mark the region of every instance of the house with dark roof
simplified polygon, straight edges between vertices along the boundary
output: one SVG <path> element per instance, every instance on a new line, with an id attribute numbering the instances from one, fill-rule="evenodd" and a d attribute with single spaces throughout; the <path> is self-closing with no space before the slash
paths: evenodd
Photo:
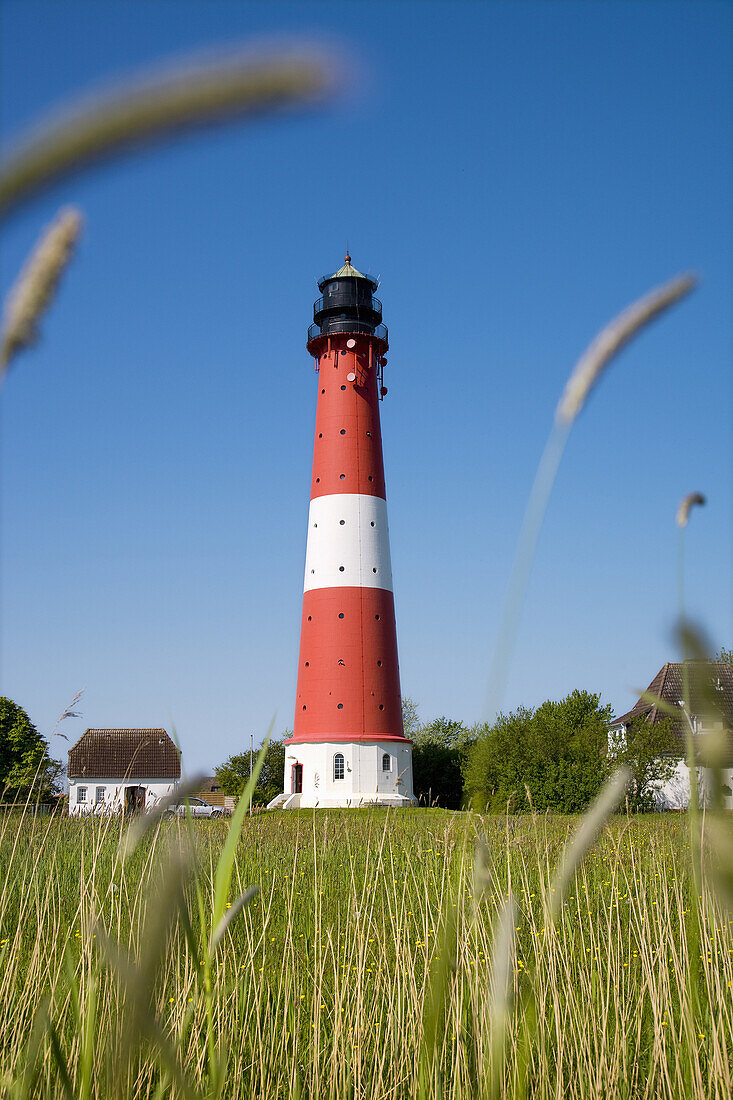
<path id="1" fill-rule="evenodd" d="M 612 722 L 609 729 L 609 738 L 622 738 L 633 721 L 640 718 L 654 724 L 671 716 L 677 763 L 673 777 L 657 791 L 656 800 L 660 809 L 685 809 L 690 801 L 690 776 L 686 761 L 688 732 L 692 733 L 701 797 L 709 790 L 710 774 L 705 764 L 713 739 L 724 746 L 723 769 L 723 800 L 726 808 L 733 808 L 733 665 L 715 662 L 689 661 L 685 664 L 668 662 L 663 666 L 631 709 Z M 670 716 L 669 707 L 674 708 L 675 714 Z M 683 705 L 687 696 L 688 706 Z"/>
<path id="2" fill-rule="evenodd" d="M 131 812 L 150 808 L 173 791 L 181 776 L 180 752 L 164 729 L 88 729 L 68 752 L 69 814 Z"/>

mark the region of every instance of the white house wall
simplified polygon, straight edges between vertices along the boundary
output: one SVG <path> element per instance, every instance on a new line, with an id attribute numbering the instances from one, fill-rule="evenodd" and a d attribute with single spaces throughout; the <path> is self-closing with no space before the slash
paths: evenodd
<path id="1" fill-rule="evenodd" d="M 124 807 L 125 787 L 145 788 L 145 809 L 151 808 L 161 799 L 169 795 L 180 781 L 176 779 L 129 779 L 87 778 L 69 780 L 69 800 L 68 807 L 70 815 L 119 813 Z M 78 787 L 86 788 L 86 800 L 80 804 L 77 800 Z M 105 787 L 105 792 L 102 801 L 96 802 L 96 787 Z"/>
<path id="2" fill-rule="evenodd" d="M 658 788 L 655 798 L 657 808 L 665 810 L 685 810 L 690 803 L 691 789 L 689 770 L 684 760 L 679 760 L 672 776 L 663 786 Z M 710 803 L 711 797 L 712 774 L 709 769 L 698 767 L 697 774 L 700 804 L 705 805 Z M 724 790 L 722 802 L 725 809 L 733 809 L 733 793 L 729 794 L 725 792 L 725 788 L 733 792 L 733 769 L 723 769 L 722 780 Z"/>
<path id="3" fill-rule="evenodd" d="M 285 791 L 286 797 L 292 795 L 293 765 L 300 764 L 303 770 L 303 793 L 291 800 L 288 807 L 352 807 L 364 804 L 404 806 L 414 803 L 412 784 L 412 746 L 403 742 L 323 742 L 315 743 L 296 743 L 286 746 Z M 344 779 L 334 779 L 334 758 L 340 752 L 344 758 Z M 390 771 L 383 771 L 382 762 L 385 753 L 390 757 Z"/>
<path id="4" fill-rule="evenodd" d="M 689 774 L 689 770 L 684 760 L 679 760 L 672 776 L 664 785 L 658 787 L 655 796 L 655 803 L 659 809 L 673 809 L 677 810 L 686 809 L 689 803 L 691 790 Z"/>

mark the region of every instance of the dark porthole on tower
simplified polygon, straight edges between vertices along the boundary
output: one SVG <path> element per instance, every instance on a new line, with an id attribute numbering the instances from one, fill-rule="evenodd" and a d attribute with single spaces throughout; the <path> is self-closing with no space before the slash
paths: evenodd
<path id="1" fill-rule="evenodd" d="M 337 709 L 343 709 L 343 703 L 339 703 L 338 705 L 337 703 Z"/>
<path id="2" fill-rule="evenodd" d="M 381 712 L 384 708 L 384 706 L 383 704 L 379 704 L 379 709 Z"/>
<path id="3" fill-rule="evenodd" d="M 340 525 L 345 525 L 345 521 L 346 520 L 342 519 L 338 522 L 340 522 Z"/>
<path id="4" fill-rule="evenodd" d="M 382 662 L 381 660 L 377 660 L 377 666 L 380 667 L 382 666 Z"/>
<path id="5" fill-rule="evenodd" d="M 372 520 L 370 525 L 373 527 L 375 526 L 375 521 Z"/>
<path id="6" fill-rule="evenodd" d="M 343 385 L 340 387 L 342 391 L 346 390 L 346 386 L 344 385 Z"/>
<path id="7" fill-rule="evenodd" d="M 345 571 L 345 567 L 340 565 L 339 570 L 341 572 Z"/>
<path id="8" fill-rule="evenodd" d="M 340 431 L 340 435 L 344 435 L 346 434 L 346 430 L 345 429 L 341 429 Z"/>
<path id="9" fill-rule="evenodd" d="M 344 618 L 344 614 L 345 613 L 341 612 L 338 615 L 339 620 Z"/>
<path id="10" fill-rule="evenodd" d="M 375 620 L 379 620 L 380 619 L 380 615 L 379 614 L 375 614 Z"/>

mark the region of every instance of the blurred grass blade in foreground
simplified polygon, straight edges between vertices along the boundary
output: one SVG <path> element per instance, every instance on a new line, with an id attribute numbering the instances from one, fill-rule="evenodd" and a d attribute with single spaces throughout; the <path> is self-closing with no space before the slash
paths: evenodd
<path id="1" fill-rule="evenodd" d="M 601 830 L 623 796 L 632 774 L 627 767 L 620 767 L 612 776 L 582 819 L 578 830 L 572 840 L 566 847 L 561 864 L 554 879 L 554 890 L 550 905 L 551 920 L 556 920 L 561 910 L 563 899 L 569 883 L 597 838 Z"/>
<path id="2" fill-rule="evenodd" d="M 194 874 L 193 853 L 183 847 L 179 850 L 173 849 L 158 870 L 159 880 L 156 889 L 147 900 L 137 960 L 123 947 L 110 940 L 101 927 L 97 926 L 98 941 L 125 996 L 125 1011 L 117 1023 L 118 1032 L 114 1046 L 115 1053 L 111 1065 L 111 1076 L 120 1085 L 125 1081 L 132 1061 L 144 1038 L 157 1049 L 161 1065 L 167 1070 L 181 1095 L 189 1099 L 198 1095 L 183 1069 L 177 1048 L 166 1033 L 156 1012 L 159 982 L 174 931 L 186 910 L 186 893 Z"/>
<path id="3" fill-rule="evenodd" d="M 206 777 L 202 774 L 197 774 L 185 782 L 174 787 L 173 791 L 155 804 L 152 808 L 137 816 L 130 825 L 121 842 L 120 851 L 123 859 L 128 858 L 136 848 L 143 836 L 156 826 L 171 808 L 183 804 L 202 787 Z"/>
<path id="4" fill-rule="evenodd" d="M 418 1100 L 436 1100 L 443 1095 L 442 1085 L 441 1054 L 444 1043 L 448 1006 L 452 996 L 451 989 L 457 967 L 457 944 L 458 934 L 456 908 L 449 902 L 447 894 L 442 919 L 442 933 L 438 940 L 436 966 L 424 1004 L 422 1034 L 422 1048 L 420 1052 L 418 1071 Z"/>
<path id="5" fill-rule="evenodd" d="M 4 304 L 0 342 L 0 386 L 11 360 L 18 352 L 36 342 L 39 336 L 39 322 L 52 300 L 60 279 L 72 257 L 82 228 L 82 214 L 72 206 L 60 210 L 53 221 L 43 232 L 6 299 Z M 79 692 L 73 702 L 81 696 Z"/>
<path id="6" fill-rule="evenodd" d="M 510 895 L 509 899 L 504 903 L 495 925 L 491 969 L 491 992 L 490 996 L 492 1032 L 490 1079 L 492 1097 L 501 1097 L 505 1072 L 507 1034 L 512 1005 L 511 971 L 515 956 L 515 926 L 516 912 L 514 898 Z"/>
<path id="7" fill-rule="evenodd" d="M 207 62 L 189 59 L 130 80 L 113 92 L 86 97 L 81 103 L 50 119 L 18 143 L 0 165 L 0 217 L 45 186 L 84 167 L 90 163 L 194 127 L 215 123 L 234 117 L 269 112 L 279 108 L 315 102 L 334 88 L 335 61 L 314 49 L 299 48 L 255 58 L 251 49 L 228 53 Z"/>
<path id="8" fill-rule="evenodd" d="M 550 496 L 571 428 L 581 411 L 590 393 L 613 358 L 639 332 L 664 311 L 687 295 L 697 284 L 697 277 L 690 272 L 676 277 L 645 295 L 615 317 L 594 339 L 578 361 L 569 378 L 557 407 L 553 424 L 536 472 L 519 536 L 498 633 L 498 639 L 489 676 L 488 709 L 490 714 L 501 710 L 503 693 L 536 547 Z"/>
<path id="9" fill-rule="evenodd" d="M 712 648 L 702 628 L 682 618 L 676 626 L 674 636 L 683 656 L 685 673 L 683 710 L 686 719 L 687 761 L 690 772 L 690 823 L 696 864 L 699 857 L 707 881 L 723 905 L 733 912 L 733 826 L 729 812 L 723 812 L 723 789 L 730 760 L 733 737 L 729 716 L 714 683 L 715 664 L 710 660 Z M 707 809 L 717 811 L 701 820 L 698 805 L 693 805 L 693 800 L 700 800 Z M 692 714 L 703 721 L 703 733 L 695 730 L 692 723 Z M 685 501 L 702 494 L 689 494 L 683 501 L 678 512 L 678 526 Z M 698 782 L 698 767 L 706 778 L 701 791 Z M 693 499 L 690 506 L 701 502 Z"/>
<path id="10" fill-rule="evenodd" d="M 250 798 L 254 791 L 265 759 L 275 720 L 273 717 L 261 749 L 232 817 L 226 839 L 217 863 L 214 879 L 214 898 L 211 922 L 210 953 L 214 948 L 214 943 L 218 942 L 217 933 L 225 911 L 233 874 L 236 851 L 245 817 L 248 813 Z"/>

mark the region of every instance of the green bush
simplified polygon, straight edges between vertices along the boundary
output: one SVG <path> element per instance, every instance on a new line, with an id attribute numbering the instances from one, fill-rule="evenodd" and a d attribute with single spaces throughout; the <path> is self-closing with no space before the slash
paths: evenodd
<path id="1" fill-rule="evenodd" d="M 467 755 L 464 773 L 466 794 L 479 809 L 488 806 L 492 812 L 500 812 L 510 805 L 513 811 L 534 808 L 541 811 L 549 809 L 565 813 L 582 812 L 599 792 L 608 773 L 607 748 L 607 729 L 611 714 L 611 706 L 601 706 L 599 695 L 576 690 L 560 702 L 547 701 L 535 710 L 523 707 L 507 715 L 500 715 L 494 725 L 483 729 Z"/>
<path id="2" fill-rule="evenodd" d="M 461 809 L 463 802 L 463 770 L 470 733 L 460 722 L 451 720 L 444 716 L 413 731 L 413 776 L 414 792 L 421 804 L 435 805 L 448 809 Z"/>

